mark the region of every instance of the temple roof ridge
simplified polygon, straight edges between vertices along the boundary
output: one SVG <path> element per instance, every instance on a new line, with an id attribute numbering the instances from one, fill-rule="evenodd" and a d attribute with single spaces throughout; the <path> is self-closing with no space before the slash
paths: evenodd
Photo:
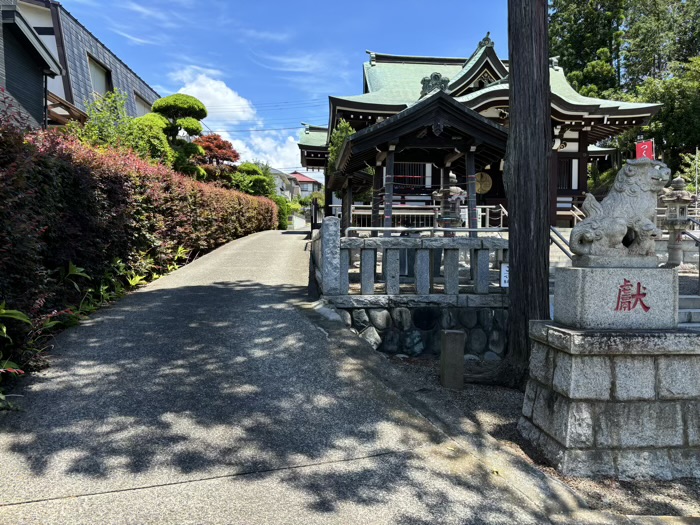
<path id="1" fill-rule="evenodd" d="M 410 55 L 402 55 L 379 53 L 368 50 L 366 52 L 370 57 L 369 65 L 374 65 L 377 63 L 396 63 L 419 64 L 462 64 L 467 60 L 463 57 L 437 57 Z"/>

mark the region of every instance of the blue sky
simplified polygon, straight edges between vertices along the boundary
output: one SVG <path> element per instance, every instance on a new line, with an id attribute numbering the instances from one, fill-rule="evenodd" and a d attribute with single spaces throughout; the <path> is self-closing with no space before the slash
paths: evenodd
<path id="1" fill-rule="evenodd" d="M 362 93 L 362 63 L 367 59 L 366 50 L 384 53 L 441 56 L 469 56 L 488 30 L 500 57 L 507 57 L 507 0 L 493 0 L 489 2 L 453 1 L 438 2 L 381 0 L 344 2 L 299 0 L 292 2 L 261 0 L 125 0 L 107 3 L 102 0 L 62 0 L 63 6 L 163 96 L 175 92 L 185 92 L 198 97 L 208 106 L 210 116 L 204 123 L 230 140 L 245 159 L 259 158 L 288 173 L 300 165 L 297 141 L 301 122 L 327 124 L 329 95 L 353 95 Z"/>

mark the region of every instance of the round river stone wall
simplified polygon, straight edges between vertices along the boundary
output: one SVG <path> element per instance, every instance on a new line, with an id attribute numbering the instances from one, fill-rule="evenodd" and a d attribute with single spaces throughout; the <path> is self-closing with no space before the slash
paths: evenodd
<path id="1" fill-rule="evenodd" d="M 440 331 L 445 329 L 456 330 L 464 330 L 467 336 L 465 346 L 465 360 L 498 361 L 502 359 L 506 349 L 506 330 L 508 315 L 507 309 L 480 308 L 400 307 L 392 309 L 361 308 L 338 310 L 342 319 L 377 350 L 389 354 L 403 354 L 409 356 L 438 356 L 440 352 Z"/>

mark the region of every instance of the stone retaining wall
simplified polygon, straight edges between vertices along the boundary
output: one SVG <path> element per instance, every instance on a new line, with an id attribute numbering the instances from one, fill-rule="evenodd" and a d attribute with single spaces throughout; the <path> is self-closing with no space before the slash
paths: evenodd
<path id="1" fill-rule="evenodd" d="M 389 309 L 379 308 L 336 309 L 344 323 L 355 330 L 377 350 L 390 354 L 402 354 L 410 356 L 431 355 L 440 355 L 440 331 L 445 329 L 454 330 L 464 330 L 466 334 L 465 353 L 465 360 L 484 361 L 501 361 L 506 348 L 506 331 L 508 311 L 504 308 L 457 308 L 435 307 L 398 307 Z"/>

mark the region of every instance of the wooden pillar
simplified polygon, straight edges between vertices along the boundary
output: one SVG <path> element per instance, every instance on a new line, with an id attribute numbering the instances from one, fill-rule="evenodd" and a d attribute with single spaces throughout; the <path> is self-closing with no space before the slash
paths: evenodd
<path id="1" fill-rule="evenodd" d="M 333 215 L 333 208 L 331 207 L 333 199 L 333 191 L 329 187 L 329 182 L 330 178 L 327 172 L 324 177 L 325 182 L 324 191 L 324 216 L 329 217 Z"/>
<path id="2" fill-rule="evenodd" d="M 386 162 L 386 177 L 384 203 L 384 228 L 392 228 L 392 219 L 394 172 L 395 145 L 391 145 L 390 144 Z M 390 236 L 390 232 L 385 232 L 385 236 Z"/>
<path id="3" fill-rule="evenodd" d="M 383 179 L 383 172 L 381 162 L 375 168 L 375 173 L 373 179 L 373 192 L 371 216 L 371 227 L 381 227 L 382 222 L 380 217 L 381 191 Z M 378 232 L 374 231 L 370 234 L 374 237 L 377 237 Z"/>
<path id="4" fill-rule="evenodd" d="M 477 228 L 477 217 L 476 194 L 476 182 L 475 155 L 476 147 L 472 145 L 466 153 L 465 160 L 468 195 L 468 228 Z M 474 231 L 469 234 L 470 237 L 478 237 L 477 232 Z"/>
<path id="5" fill-rule="evenodd" d="M 349 180 L 346 184 L 346 188 L 344 189 L 342 203 L 342 221 L 341 223 L 343 236 L 347 236 L 346 231 L 352 224 L 352 208 L 353 196 L 352 187 Z"/>
<path id="6" fill-rule="evenodd" d="M 555 227 L 557 223 L 557 213 L 558 175 L 558 162 L 559 160 L 557 151 L 553 151 L 549 158 L 549 175 L 550 179 L 549 183 L 550 197 L 550 224 Z"/>
<path id="7" fill-rule="evenodd" d="M 450 193 L 449 186 L 450 188 L 449 177 L 450 167 L 446 166 L 440 166 L 440 185 L 442 198 L 441 199 L 441 209 L 442 227 L 445 227 L 444 219 L 449 215 L 449 201 Z"/>
<path id="8" fill-rule="evenodd" d="M 579 150 L 578 183 L 578 187 L 582 194 L 587 192 L 588 171 L 587 167 L 588 163 L 588 131 L 581 131 L 579 134 L 579 145 L 578 152 Z"/>

